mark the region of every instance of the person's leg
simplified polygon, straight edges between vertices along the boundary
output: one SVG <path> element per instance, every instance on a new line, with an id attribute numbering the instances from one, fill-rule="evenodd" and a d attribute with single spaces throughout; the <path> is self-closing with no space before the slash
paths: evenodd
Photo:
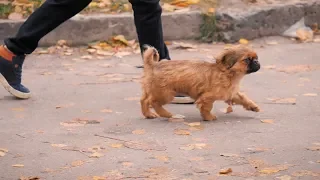
<path id="1" fill-rule="evenodd" d="M 140 46 L 141 51 L 143 51 L 143 45 L 146 44 L 150 45 L 154 47 L 158 50 L 161 59 L 165 59 L 170 60 L 169 52 L 167 47 L 164 41 L 163 34 L 161 17 L 162 9 L 159 3 L 159 0 L 129 0 L 132 6 L 134 13 L 134 21 Z M 177 95 L 171 103 L 185 104 L 190 103 L 194 103 L 194 100 L 188 97 L 181 95 Z"/>
<path id="2" fill-rule="evenodd" d="M 30 16 L 19 29 L 15 37 L 6 38 L 4 44 L 6 45 L 0 47 L 0 82 L 10 93 L 19 98 L 30 98 L 30 91 L 25 87 L 21 83 L 22 67 L 26 54 L 30 54 L 36 49 L 41 38 L 42 38 L 61 24 L 75 15 L 85 8 L 92 0 L 46 0 L 42 6 L 40 7 L 33 13 Z"/>
<path id="3" fill-rule="evenodd" d="M 156 48 L 159 53 L 160 59 L 165 59 L 170 60 L 169 52 L 163 38 L 162 22 L 161 19 L 162 9 L 159 3 L 159 0 L 129 0 L 132 6 L 134 13 L 134 21 L 136 28 L 138 38 L 140 45 L 140 49 L 142 50 L 144 44 L 148 44 Z"/>

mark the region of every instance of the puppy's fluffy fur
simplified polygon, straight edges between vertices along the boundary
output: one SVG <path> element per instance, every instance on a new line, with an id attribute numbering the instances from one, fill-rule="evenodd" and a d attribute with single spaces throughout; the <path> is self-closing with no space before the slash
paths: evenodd
<path id="1" fill-rule="evenodd" d="M 172 114 L 163 108 L 163 105 L 170 103 L 177 93 L 188 95 L 195 100 L 195 103 L 200 111 L 203 120 L 215 120 L 216 116 L 211 113 L 214 102 L 219 100 L 224 101 L 230 105 L 235 104 L 241 105 L 247 110 L 258 112 L 259 108 L 256 104 L 245 96 L 245 94 L 239 92 L 239 84 L 241 80 L 245 75 L 258 71 L 260 67 L 257 54 L 252 50 L 244 46 L 236 46 L 226 50 L 216 57 L 216 63 L 211 63 L 203 61 L 179 60 L 159 61 L 159 55 L 156 49 L 148 45 L 144 45 L 144 51 L 143 55 L 144 63 L 144 69 L 142 81 L 142 87 L 143 93 L 141 99 L 141 108 L 143 115 L 147 118 L 154 118 L 158 116 L 150 111 L 150 105 L 160 117 L 171 118 Z"/>

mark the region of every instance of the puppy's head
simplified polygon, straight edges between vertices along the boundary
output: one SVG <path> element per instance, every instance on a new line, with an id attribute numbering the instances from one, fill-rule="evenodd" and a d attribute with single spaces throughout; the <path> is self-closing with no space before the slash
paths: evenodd
<path id="1" fill-rule="evenodd" d="M 246 74 L 250 74 L 256 72 L 260 69 L 260 64 L 258 60 L 258 57 L 255 51 L 245 46 L 235 46 L 227 49 L 217 57 L 217 63 L 222 69 L 227 70 L 233 71 L 239 73 Z"/>
<path id="2" fill-rule="evenodd" d="M 144 59 L 151 58 L 154 60 L 152 61 L 158 62 L 159 60 L 159 54 L 156 48 L 153 47 L 147 44 L 143 44 L 145 45 L 142 45 L 142 48 Z"/>

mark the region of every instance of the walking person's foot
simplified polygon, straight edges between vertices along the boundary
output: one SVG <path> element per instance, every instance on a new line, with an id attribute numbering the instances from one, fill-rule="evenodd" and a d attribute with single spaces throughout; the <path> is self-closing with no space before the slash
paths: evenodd
<path id="1" fill-rule="evenodd" d="M 17 56 L 19 55 L 15 55 L 11 52 L 4 46 L 0 46 L 0 84 L 10 93 L 14 96 L 21 99 L 26 99 L 30 98 L 31 94 L 28 88 L 27 88 L 21 84 L 22 72 L 22 67 L 24 62 L 25 56 L 23 55 Z"/>

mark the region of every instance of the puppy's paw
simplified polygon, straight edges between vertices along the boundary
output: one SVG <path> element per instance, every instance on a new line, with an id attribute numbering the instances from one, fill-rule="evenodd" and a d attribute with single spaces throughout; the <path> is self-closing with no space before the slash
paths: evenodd
<path id="1" fill-rule="evenodd" d="M 212 121 L 217 120 L 217 116 L 210 114 L 208 115 L 203 115 L 203 120 L 206 121 Z"/>
<path id="2" fill-rule="evenodd" d="M 150 113 L 145 115 L 146 119 L 153 119 L 159 117 L 157 115 L 153 113 Z"/>
<path id="3" fill-rule="evenodd" d="M 260 112 L 260 110 L 259 106 L 255 105 L 251 105 L 253 106 L 249 106 L 245 107 L 246 110 L 256 112 Z"/>

